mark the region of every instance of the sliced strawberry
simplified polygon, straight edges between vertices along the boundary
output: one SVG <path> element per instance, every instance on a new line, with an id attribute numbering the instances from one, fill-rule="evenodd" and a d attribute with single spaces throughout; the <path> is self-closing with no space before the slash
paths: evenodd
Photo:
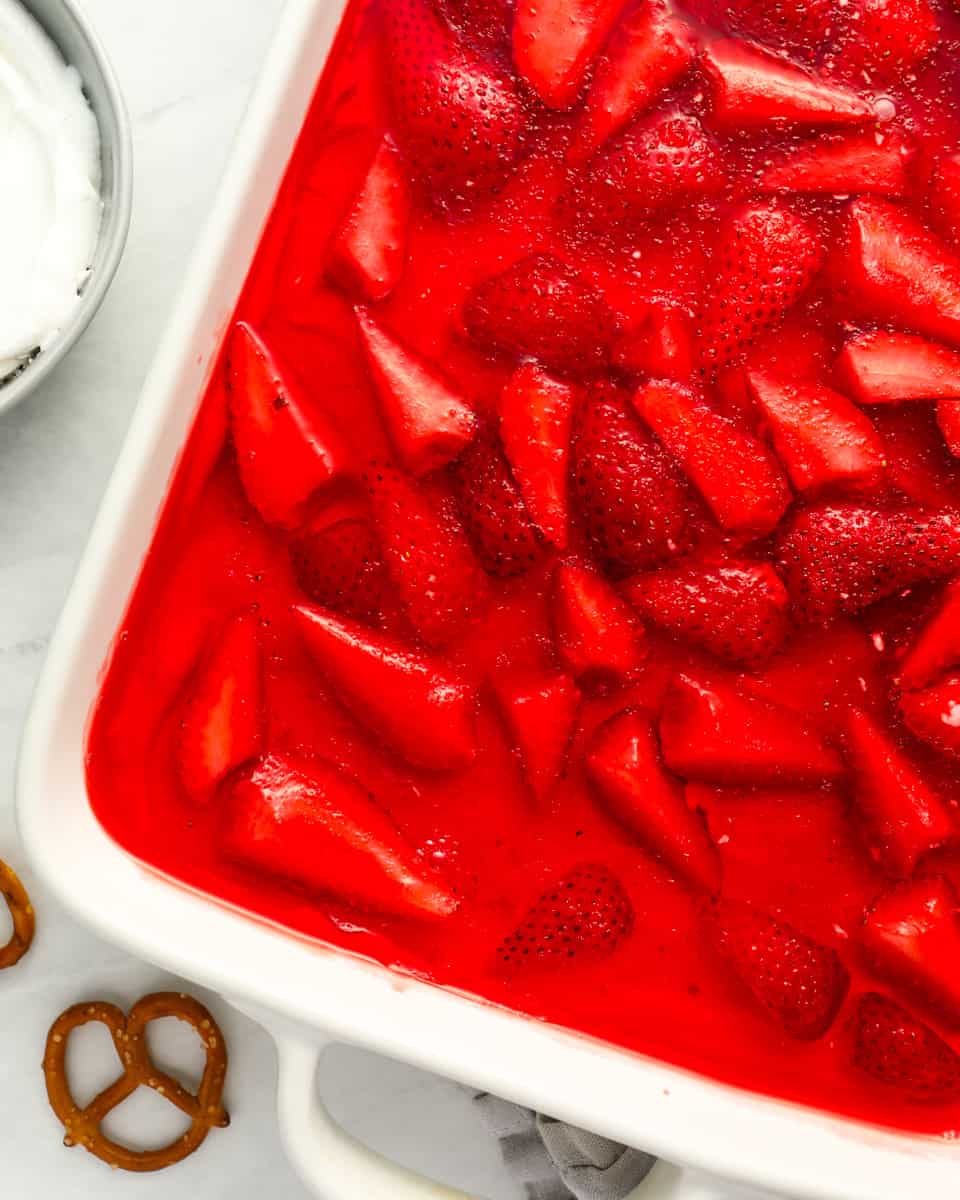
<path id="1" fill-rule="evenodd" d="M 838 386 L 861 404 L 893 404 L 922 399 L 960 399 L 960 353 L 915 335 L 882 331 L 858 334 L 847 342 L 837 359 L 835 370 Z"/>
<path id="2" fill-rule="evenodd" d="M 900 196 L 908 191 L 910 184 L 909 168 L 913 157 L 913 147 L 907 139 L 896 133 L 871 131 L 829 135 L 811 144 L 802 144 L 788 151 L 763 172 L 759 181 L 760 190 L 768 192 L 801 192 L 830 195 L 869 194 Z"/>
<path id="3" fill-rule="evenodd" d="M 404 268 L 412 199 L 402 156 L 391 138 L 387 135 L 378 148 L 359 192 L 333 240 L 328 261 L 328 271 L 345 288 L 372 302 L 384 299 L 397 284 Z"/>
<path id="4" fill-rule="evenodd" d="M 387 7 L 388 66 L 398 138 L 415 175 L 442 199 L 465 198 L 500 184 L 515 166 L 523 148 L 525 117 L 517 85 L 509 74 L 462 43 L 438 17 L 429 0 L 398 0 Z"/>
<path id="5" fill-rule="evenodd" d="M 588 70 L 610 33 L 624 5 L 624 0 L 531 0 L 515 7 L 513 29 L 513 53 L 517 71 L 546 105 L 555 109 L 566 109 L 574 104 L 581 90 Z"/>
<path id="6" fill-rule="evenodd" d="M 842 225 L 840 245 L 831 267 L 846 308 L 874 320 L 909 327 L 917 332 L 960 345 L 960 259 L 905 210 L 879 198 L 863 198 L 850 202 Z"/>
<path id="7" fill-rule="evenodd" d="M 383 742 L 412 765 L 433 770 L 461 770 L 471 765 L 477 753 L 475 722 L 476 694 L 473 688 L 444 665 L 391 638 L 318 607 L 305 605 L 294 608 L 294 616 L 306 647 L 342 703 Z"/>
<path id="8" fill-rule="evenodd" d="M 291 541 L 289 546 L 291 561 L 298 584 L 311 599 L 324 606 L 362 620 L 372 620 L 380 611 L 385 583 L 385 569 L 376 537 L 369 523 L 363 519 L 347 516 L 331 523 L 324 515 L 303 529 Z"/>
<path id="9" fill-rule="evenodd" d="M 607 363 L 616 331 L 614 318 L 600 290 L 564 262 L 550 255 L 531 255 L 476 286 L 466 300 L 462 316 L 467 332 L 481 346 L 519 357 L 530 355 L 561 372 L 576 374 Z"/>
<path id="10" fill-rule="evenodd" d="M 300 754 L 273 754 L 259 760 L 233 783 L 226 798 L 220 848 L 227 857 L 255 871 L 265 873 L 314 893 L 335 897 L 360 908 L 399 916 L 437 918 L 451 916 L 459 902 L 423 864 L 390 819 L 370 798 L 364 788 L 332 763 Z"/>
<path id="11" fill-rule="evenodd" d="M 509 974 L 535 969 L 556 968 L 601 960 L 610 956 L 634 930 L 634 911 L 630 899 L 619 880 L 606 867 L 585 863 L 575 867 L 545 892 L 529 911 L 516 930 L 503 940 L 496 953 L 500 969 Z"/>
<path id="12" fill-rule="evenodd" d="M 956 835 L 953 822 L 943 800 L 925 782 L 914 765 L 883 731 L 862 711 L 850 710 L 844 741 L 845 755 L 852 774 L 854 802 L 862 833 L 870 853 L 884 871 L 893 878 L 907 878 L 927 853 L 955 839 Z"/>
<path id="13" fill-rule="evenodd" d="M 512 743 L 519 757 L 527 783 L 537 802 L 544 803 L 564 771 L 568 749 L 575 730 L 582 695 L 573 679 L 563 672 L 535 672 L 512 670 L 497 676 L 494 681 L 495 690 Z"/>
<path id="14" fill-rule="evenodd" d="M 897 1089 L 914 1100 L 935 1103 L 952 1099 L 960 1089 L 960 1058 L 938 1034 L 895 1002 L 882 994 L 871 992 L 859 997 L 854 1020 L 854 1064 L 882 1083 Z"/>
<path id="15" fill-rule="evenodd" d="M 931 206 L 939 227 L 945 236 L 955 245 L 960 245 L 960 153 L 955 153 L 944 158 L 936 165 L 931 182 Z"/>
<path id="16" fill-rule="evenodd" d="M 501 438 L 511 470 L 529 514 L 546 540 L 563 550 L 568 543 L 568 484 L 571 432 L 574 408 L 579 394 L 575 387 L 552 376 L 535 364 L 527 363 L 518 367 L 500 396 L 499 409 Z"/>
<path id="17" fill-rule="evenodd" d="M 934 50 L 940 39 L 939 22 L 928 0 L 853 0 L 849 6 L 844 28 L 835 57 L 835 65 L 857 77 L 873 81 L 890 80 L 900 83 L 904 74 L 917 66 Z"/>
<path id="18" fill-rule="evenodd" d="M 241 481 L 251 503 L 266 521 L 289 526 L 301 522 L 307 502 L 318 489 L 328 487 L 345 476 L 351 464 L 341 436 L 288 370 L 282 367 L 257 333 L 247 323 L 237 323 L 231 338 L 228 357 L 228 383 L 232 434 Z"/>
<path id="19" fill-rule="evenodd" d="M 583 162 L 590 158 L 601 145 L 654 103 L 657 98 L 686 71 L 694 56 L 693 42 L 686 27 L 663 0 L 635 0 L 624 16 L 596 64 L 581 123 L 576 131 L 570 153 L 572 161 Z"/>
<path id="20" fill-rule="evenodd" d="M 960 757 L 960 674 L 954 673 L 945 676 L 937 682 L 923 689 L 904 693 L 899 701 L 905 722 L 914 734 L 943 754 Z"/>
<path id="21" fill-rule="evenodd" d="M 920 631 L 900 665 L 898 681 L 903 688 L 920 688 L 931 683 L 949 668 L 960 664 L 960 578 L 951 582 L 944 591 L 937 608 Z"/>
<path id="22" fill-rule="evenodd" d="M 361 476 L 371 501 L 375 527 L 388 573 L 414 627 L 429 645 L 442 645 L 462 632 L 472 611 L 486 598 L 485 580 L 461 526 L 447 509 L 434 501 L 409 478 L 390 464 L 370 463 Z"/>
<path id="23" fill-rule="evenodd" d="M 356 314 L 362 342 L 392 444 L 403 465 L 415 475 L 423 475 L 455 459 L 472 440 L 476 431 L 476 416 L 454 383 L 445 377 L 440 370 L 403 345 L 377 324 L 366 309 L 358 308 Z"/>
<path id="24" fill-rule="evenodd" d="M 561 562 L 556 569 L 553 582 L 552 610 L 554 634 L 561 659 L 574 676 L 604 679 L 629 677 L 638 670 L 646 655 L 644 632 L 635 614 L 603 577 L 589 568 L 574 562 Z"/>
<path id="25" fill-rule="evenodd" d="M 690 6 L 696 15 L 719 27 L 777 47 L 800 53 L 809 58 L 815 57 L 831 39 L 835 24 L 834 0 L 737 0 L 736 4 L 727 0 L 697 0 Z"/>
<path id="26" fill-rule="evenodd" d="M 621 224 L 648 216 L 651 211 L 673 210 L 719 192 L 725 184 L 724 168 L 716 145 L 696 117 L 676 111 L 668 111 L 633 125 L 627 132 L 608 145 L 587 167 L 573 193 L 579 215 L 602 227 Z"/>
<path id="27" fill-rule="evenodd" d="M 626 331 L 614 349 L 614 362 L 628 372 L 660 379 L 671 379 L 687 383 L 693 376 L 697 366 L 690 317 L 685 311 L 675 306 L 655 305 L 636 328 Z"/>
<path id="28" fill-rule="evenodd" d="M 256 623 L 249 615 L 242 614 L 229 620 L 198 665 L 188 684 L 180 710 L 176 754 L 176 766 L 185 794 L 193 803 L 206 804 L 212 800 L 219 784 L 231 771 L 260 753 L 264 735 L 262 666 Z"/>
<path id="29" fill-rule="evenodd" d="M 742 365 L 725 367 L 716 376 L 714 389 L 719 410 L 746 429 L 755 430 L 761 418 L 748 384 L 748 369 L 758 369 L 800 380 L 823 383 L 829 379 L 829 364 L 835 351 L 823 330 L 812 324 L 808 312 L 795 308 L 780 327 L 762 336 L 749 348 Z"/>
<path id="30" fill-rule="evenodd" d="M 635 576 L 623 585 L 622 592 L 646 620 L 730 662 L 753 668 L 771 657 L 783 644 L 789 632 L 789 596 L 782 581 L 770 564 L 734 559 L 714 561 L 685 559 L 680 563 Z"/>
<path id="31" fill-rule="evenodd" d="M 938 425 L 948 449 L 954 457 L 960 457 L 960 402 L 952 400 L 941 399 L 937 404 L 936 411 L 936 417 Z"/>
<path id="32" fill-rule="evenodd" d="M 716 273 L 703 298 L 701 314 L 701 354 L 705 366 L 717 368 L 739 361 L 758 337 L 782 324 L 787 313 L 806 291 L 820 267 L 823 253 L 817 229 L 778 201 L 743 204 L 727 215 L 721 225 L 715 253 Z"/>
<path id="33" fill-rule="evenodd" d="M 916 584 L 941 578 L 960 569 L 960 517 L 948 512 L 930 513 L 918 508 L 883 508 L 841 502 L 825 503 L 798 512 L 779 543 L 779 560 L 799 618 L 826 622 L 840 613 L 854 613 L 883 598 Z"/>
<path id="34" fill-rule="evenodd" d="M 607 721 L 596 733 L 587 755 L 587 774 L 604 804 L 618 820 L 671 869 L 692 886 L 713 894 L 719 888 L 721 871 L 719 855 L 701 817 L 689 808 L 682 787 L 664 769 L 655 732 L 647 717 L 627 709 Z"/>
<path id="35" fill-rule="evenodd" d="M 957 896 L 950 882 L 940 875 L 913 880 L 890 889 L 877 900 L 868 914 L 860 934 L 860 944 L 872 966 L 879 974 L 916 995 L 955 1023 L 960 1021 L 960 919 Z"/>
<path id="36" fill-rule="evenodd" d="M 462 39 L 483 55 L 493 54 L 498 57 L 505 57 L 509 52 L 510 39 L 509 32 L 512 20 L 512 3 L 508 0 L 434 0 L 439 11 L 449 25 L 458 31 Z"/>
<path id="37" fill-rule="evenodd" d="M 873 106 L 853 91 L 826 82 L 760 46 L 729 39 L 721 39 L 710 44 L 704 52 L 702 64 L 712 91 L 712 122 L 718 129 L 735 132 L 795 125 L 827 127 L 864 124 L 876 119 Z"/>
<path id="38" fill-rule="evenodd" d="M 814 1040 L 824 1035 L 833 1023 L 848 992 L 850 980 L 849 973 L 834 950 L 815 941 L 788 924 L 743 902 L 724 899 L 713 903 L 707 913 L 706 927 L 720 952 L 763 1010 L 791 1036 L 801 1040 Z"/>
<path id="39" fill-rule="evenodd" d="M 621 576 L 656 564 L 676 554 L 685 542 L 691 499 L 669 455 L 632 416 L 617 389 L 605 384 L 592 389 L 579 413 L 574 444 L 574 484 L 581 521 L 598 559 L 608 571 Z"/>
<path id="40" fill-rule="evenodd" d="M 767 533 L 775 527 L 790 502 L 790 493 L 783 475 L 767 451 L 758 441 L 715 410 L 694 390 L 677 383 L 656 380 L 642 387 L 633 398 L 637 410 L 701 494 L 722 527 L 730 531 L 757 534 Z"/>
<path id="41" fill-rule="evenodd" d="M 765 421 L 778 457 L 785 467 L 793 485 L 799 492 L 816 491 L 839 485 L 869 486 L 878 482 L 883 472 L 885 457 L 884 443 L 867 416 L 844 396 L 818 383 L 792 379 L 755 369 L 746 373 L 751 393 Z"/>
<path id="42" fill-rule="evenodd" d="M 909 501 L 932 510 L 943 508 L 954 509 L 960 501 L 960 470 L 944 442 L 944 436 L 937 423 L 935 408 L 915 405 L 882 405 L 874 408 L 870 415 L 886 442 L 887 474 L 892 485 Z"/>
<path id="43" fill-rule="evenodd" d="M 823 741 L 822 734 L 799 714 L 740 692 L 732 683 L 718 680 L 702 681 L 684 675 L 675 680 L 667 694 L 660 725 L 661 742 L 666 765 L 684 778 L 719 784 L 770 786 L 797 784 L 819 784 L 839 778 L 844 770 L 839 755 Z"/>
<path id="44" fill-rule="evenodd" d="M 500 446 L 491 434 L 481 433 L 451 471 L 460 518 L 482 567 L 491 575 L 506 578 L 523 574 L 538 560 L 541 548 L 538 536 Z"/>

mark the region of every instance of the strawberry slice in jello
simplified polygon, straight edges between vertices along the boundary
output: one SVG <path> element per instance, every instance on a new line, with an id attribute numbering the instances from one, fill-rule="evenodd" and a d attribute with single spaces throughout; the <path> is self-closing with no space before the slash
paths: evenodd
<path id="1" fill-rule="evenodd" d="M 616 331 L 616 321 L 599 289 L 569 264 L 551 255 L 532 255 L 477 285 L 466 299 L 463 314 L 465 328 L 478 345 L 516 357 L 531 356 L 563 373 L 582 374 L 602 366 L 609 358 Z"/>
<path id="2" fill-rule="evenodd" d="M 846 310 L 885 323 L 890 323 L 960 346 L 960 258 L 905 209 L 878 198 L 865 198 L 851 201 L 841 224 L 840 242 L 829 267 Z"/>
<path id="3" fill-rule="evenodd" d="M 553 579 L 552 612 L 554 634 L 560 657 L 574 676 L 595 680 L 628 679 L 639 669 L 647 653 L 643 628 L 635 614 L 604 577 L 586 565 L 573 561 L 558 563 Z"/>
<path id="4" fill-rule="evenodd" d="M 848 718 L 844 748 L 847 762 L 852 773 L 852 788 L 856 811 L 869 849 L 884 871 L 893 878 L 908 878 L 926 854 L 957 839 L 958 831 L 946 803 L 923 778 L 918 768 L 884 731 L 863 712 L 852 710 Z"/>
<path id="5" fill-rule="evenodd" d="M 682 879 L 696 888 L 712 893 L 719 888 L 721 872 L 719 856 L 700 816 L 689 808 L 679 781 L 668 773 L 663 766 L 656 734 L 650 720 L 638 712 L 627 710 L 615 716 L 599 729 L 587 753 L 587 773 L 602 802 L 623 826 Z"/>
<path id="6" fill-rule="evenodd" d="M 635 576 L 623 583 L 621 591 L 644 619 L 728 662 L 755 667 L 769 659 L 784 643 L 790 630 L 789 596 L 781 579 L 769 563 L 727 558 L 699 561 L 688 557 L 678 564 Z"/>
<path id="7" fill-rule="evenodd" d="M 563 772 L 569 745 L 574 734 L 582 696 L 571 676 L 563 672 L 511 670 L 500 673 L 494 680 L 494 688 L 512 743 L 516 747 L 526 781 L 535 799 L 541 803 L 547 799 Z"/>
<path id="8" fill-rule="evenodd" d="M 578 962 L 598 961 L 613 955 L 633 931 L 635 917 L 632 904 L 620 880 L 602 865 L 586 864 L 576 866 L 566 875 L 556 881 L 531 908 L 517 928 L 503 940 L 497 951 L 498 968 L 509 974 L 548 969 L 557 970 L 574 967 Z"/>
<path id="9" fill-rule="evenodd" d="M 936 607 L 911 644 L 899 667 L 898 680 L 901 686 L 907 688 L 923 687 L 933 682 L 949 668 L 960 664 L 960 580 L 954 580 L 945 589 Z"/>
<path id="10" fill-rule="evenodd" d="M 788 193 L 793 192 L 836 196 L 853 193 L 902 196 L 910 189 L 910 168 L 915 151 L 909 141 L 896 133 L 885 134 L 872 130 L 865 133 L 829 134 L 815 142 L 794 147 L 774 162 L 761 176 L 760 185 L 763 191 Z"/>
<path id="11" fill-rule="evenodd" d="M 375 529 L 386 566 L 397 593 L 415 629 L 428 645 L 440 646 L 462 633 L 475 607 L 483 604 L 485 596 L 484 576 L 462 529 L 448 505 L 436 499 L 389 463 L 369 463 L 362 477 L 369 494 Z"/>
<path id="12" fill-rule="evenodd" d="M 248 614 L 240 614 L 229 621 L 216 637 L 191 678 L 180 711 L 177 744 L 177 768 L 185 793 L 193 802 L 203 804 L 212 800 L 217 787 L 230 771 L 255 756 L 261 748 L 264 734 L 262 664 L 255 618 Z"/>
<path id="13" fill-rule="evenodd" d="M 394 289 L 403 271 L 412 203 L 406 169 L 396 145 L 386 136 L 376 151 L 360 191 L 335 238 L 329 256 L 328 271 L 348 288 L 371 301 L 383 300 Z"/>
<path id="14" fill-rule="evenodd" d="M 936 1103 L 949 1099 L 960 1092 L 960 1056 L 930 1027 L 887 996 L 873 992 L 859 998 L 855 1012 L 853 1061 L 856 1066 L 880 1082 L 903 1093 L 913 1101 Z"/>
<path id="15" fill-rule="evenodd" d="M 670 456 L 628 408 L 626 399 L 615 387 L 607 386 L 592 388 L 580 411 L 576 426 L 573 457 L 573 483 L 579 518 L 595 555 L 608 572 L 621 575 L 659 563 L 676 555 L 688 542 L 687 530 L 694 502 Z"/>
<path id="16" fill-rule="evenodd" d="M 273 754 L 261 760 L 232 783 L 226 802 L 220 848 L 227 857 L 305 888 L 345 900 L 349 904 L 403 917 L 444 918 L 457 911 L 458 901 L 418 858 L 386 815 L 372 801 L 362 786 L 330 763 L 306 756 Z"/>
<path id="17" fill-rule="evenodd" d="M 512 172 L 522 152 L 526 121 L 518 86 L 510 74 L 474 50 L 441 21 L 430 0 L 396 0 L 387 6 L 388 70 L 399 141 L 419 182 L 441 202 L 461 201 L 498 185 Z"/>
<path id="18" fill-rule="evenodd" d="M 954 1024 L 960 1023 L 960 918 L 957 895 L 949 881 L 941 876 L 931 874 L 894 887 L 879 897 L 867 915 L 859 938 L 864 954 L 878 974 L 905 988 Z"/>
<path id="19" fill-rule="evenodd" d="M 834 365 L 839 388 L 861 404 L 896 404 L 918 400 L 960 400 L 960 352 L 912 334 L 873 331 L 853 337 L 845 344 Z"/>
<path id="20" fill-rule="evenodd" d="M 501 394 L 499 404 L 501 441 L 528 512 L 544 538 L 561 550 L 566 548 L 568 541 L 568 481 L 570 448 L 573 414 L 580 395 L 576 387 L 551 375 L 535 364 L 527 363 L 518 368 Z"/>
<path id="21" fill-rule="evenodd" d="M 433 471 L 456 458 L 475 437 L 477 422 L 473 410 L 456 388 L 438 369 L 401 344 L 375 321 L 368 310 L 360 308 L 357 313 L 359 331 L 393 445 L 403 465 L 417 476 Z"/>
<path id="22" fill-rule="evenodd" d="M 744 693 L 732 681 L 716 678 L 705 680 L 684 675 L 673 682 L 666 698 L 660 724 L 660 736 L 666 764 L 682 778 L 719 784 L 773 786 L 810 783 L 815 785 L 840 779 L 845 771 L 840 756 L 816 727 L 794 712 Z"/>
<path id="23" fill-rule="evenodd" d="M 386 583 L 384 566 L 377 541 L 370 523 L 359 516 L 347 515 L 331 520 L 325 513 L 302 530 L 290 543 L 291 563 L 298 583 L 307 596 L 321 605 L 361 620 L 375 620 L 380 612 Z"/>
<path id="24" fill-rule="evenodd" d="M 340 434 L 314 398 L 308 396 L 293 374 L 282 367 L 259 335 L 247 323 L 239 323 L 230 341 L 228 378 L 232 435 L 241 479 L 250 501 L 266 520 L 283 525 L 297 524 L 304 516 L 308 502 L 318 490 L 328 488 L 345 477 L 353 465 Z"/>
<path id="25" fill-rule="evenodd" d="M 693 40 L 683 21 L 665 0 L 635 0 L 628 7 L 594 69 L 592 82 L 584 106 L 584 114 L 573 141 L 569 157 L 576 162 L 587 161 L 605 141 L 627 126 L 629 122 L 656 102 L 658 96 L 682 76 L 694 58 Z"/>
<path id="26" fill-rule="evenodd" d="M 679 384 L 655 381 L 640 390 L 633 399 L 637 410 L 703 497 L 719 524 L 727 531 L 758 535 L 770 532 L 778 523 L 790 501 L 789 489 L 777 464 L 761 444 L 715 410 L 696 392 Z"/>
<path id="27" fill-rule="evenodd" d="M 414 651 L 402 643 L 319 608 L 303 605 L 295 609 L 295 620 L 307 650 L 340 700 L 357 718 L 409 763 L 432 770 L 463 770 L 474 761 L 477 751 L 475 722 L 476 694 L 473 687 L 442 664 Z"/>
<path id="28" fill-rule="evenodd" d="M 906 73 L 918 67 L 940 41 L 940 29 L 934 8 L 928 0 L 852 0 L 843 23 L 839 47 L 833 63 L 852 77 L 878 82 L 897 81 Z"/>
<path id="29" fill-rule="evenodd" d="M 705 368 L 720 368 L 741 360 L 756 339 L 782 323 L 786 315 L 811 285 L 822 263 L 822 243 L 816 227 L 781 201 L 740 205 L 723 219 L 713 251 L 714 276 L 701 301 L 700 326 L 700 355 Z"/>
<path id="30" fill-rule="evenodd" d="M 712 122 L 717 128 L 732 132 L 743 132 L 786 125 L 829 127 L 866 124 L 874 119 L 874 110 L 870 103 L 855 92 L 824 81 L 761 46 L 732 40 L 718 40 L 709 46 L 704 55 L 703 66 L 712 90 Z"/>
<path id="31" fill-rule="evenodd" d="M 778 377 L 761 370 L 752 370 L 746 375 L 752 395 L 767 424 L 776 453 L 785 467 L 796 490 L 800 492 L 822 491 L 831 487 L 867 489 L 879 481 L 885 465 L 883 441 L 867 416 L 845 397 L 821 385 Z"/>
<path id="32" fill-rule="evenodd" d="M 752 994 L 756 1004 L 793 1037 L 803 1041 L 821 1038 L 833 1023 L 846 996 L 849 985 L 849 974 L 834 949 L 819 944 L 792 927 L 739 901 L 721 900 L 709 908 L 707 926 L 720 952 Z"/>
<path id="33" fill-rule="evenodd" d="M 924 688 L 901 695 L 900 706 L 905 723 L 916 736 L 943 754 L 960 759 L 960 672 L 955 671 Z"/>
<path id="34" fill-rule="evenodd" d="M 514 60 L 518 71 L 545 104 L 552 108 L 563 109 L 571 106 L 576 99 L 592 61 L 605 41 L 624 6 L 624 0 L 530 0 L 514 9 L 513 44 Z"/>
<path id="35" fill-rule="evenodd" d="M 778 552 L 785 580 L 793 598 L 795 612 L 801 619 L 824 621 L 841 613 L 854 613 L 905 588 L 953 574 L 960 568 L 960 514 L 947 511 L 930 513 L 917 508 L 881 507 L 839 502 L 819 505 L 798 512 L 779 543 Z"/>
<path id="36" fill-rule="evenodd" d="M 478 436 L 451 471 L 460 519 L 480 563 L 489 575 L 507 578 L 525 573 L 537 562 L 540 552 L 540 540 L 518 485 L 512 475 L 502 447 L 488 430 Z"/>

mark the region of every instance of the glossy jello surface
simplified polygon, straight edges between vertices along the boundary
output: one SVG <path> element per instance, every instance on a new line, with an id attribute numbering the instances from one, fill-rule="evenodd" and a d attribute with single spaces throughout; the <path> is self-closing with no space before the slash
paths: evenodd
<path id="1" fill-rule="evenodd" d="M 89 796 L 103 826 L 135 857 L 217 898 L 360 955 L 747 1088 L 886 1125 L 943 1135 L 960 1129 L 960 814 L 960 269 L 960 17 L 937 0 L 665 4 L 647 0 L 382 0 L 350 5 L 271 218 L 110 662 L 89 737 Z"/>

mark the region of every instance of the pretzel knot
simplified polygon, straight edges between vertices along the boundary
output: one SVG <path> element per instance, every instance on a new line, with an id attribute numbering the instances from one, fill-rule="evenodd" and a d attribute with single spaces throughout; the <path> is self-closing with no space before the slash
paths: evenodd
<path id="1" fill-rule="evenodd" d="M 33 907 L 26 891 L 13 869 L 0 859 L 0 892 L 9 910 L 13 925 L 13 933 L 9 942 L 0 949 L 0 970 L 14 966 L 27 953 L 33 940 L 35 929 L 35 915 Z"/>
<path id="2" fill-rule="evenodd" d="M 65 1146 L 79 1145 L 114 1168 L 137 1172 L 157 1171 L 181 1161 L 199 1148 L 212 1127 L 226 1127 L 230 1120 L 221 1103 L 227 1067 L 227 1052 L 221 1030 L 207 1009 L 191 997 L 176 993 L 158 993 L 143 998 L 126 1015 L 112 1003 L 96 1002 L 75 1005 L 59 1017 L 48 1034 L 43 1066 L 49 1103 L 66 1130 Z M 191 1120 L 190 1128 L 174 1142 L 160 1149 L 134 1150 L 109 1139 L 100 1128 L 107 1115 L 143 1085 L 165 1097 Z M 74 1100 L 67 1077 L 66 1052 L 72 1031 L 91 1022 L 102 1022 L 111 1034 L 124 1073 L 82 1109 Z M 173 1016 L 191 1025 L 201 1039 L 207 1056 L 199 1089 L 195 1095 L 152 1064 L 145 1033 L 151 1021 Z"/>

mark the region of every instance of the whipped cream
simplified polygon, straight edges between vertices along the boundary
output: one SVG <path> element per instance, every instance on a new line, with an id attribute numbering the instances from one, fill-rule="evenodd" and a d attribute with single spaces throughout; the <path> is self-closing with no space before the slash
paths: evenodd
<path id="1" fill-rule="evenodd" d="M 91 268 L 102 217 L 99 129 L 85 97 L 78 72 L 64 62 L 56 46 L 17 0 L 0 0 L 0 157 L 3 185 L 0 189 L 0 378 L 9 374 L 56 339 L 79 301 L 79 293 Z"/>

